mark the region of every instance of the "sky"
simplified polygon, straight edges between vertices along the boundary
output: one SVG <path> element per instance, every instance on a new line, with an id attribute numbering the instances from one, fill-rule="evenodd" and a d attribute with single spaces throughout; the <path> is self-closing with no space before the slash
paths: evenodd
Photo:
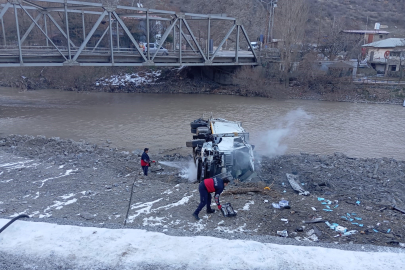
<path id="1" fill-rule="evenodd" d="M 382 247 L 380 252 L 373 252 L 350 251 L 318 247 L 283 245 L 244 240 L 230 240 L 205 236 L 184 237 L 172 236 L 161 233 L 135 229 L 113 229 L 60 225 L 49 223 L 25 221 L 17 220 L 0 234 L 0 253 L 21 256 L 23 262 L 25 256 L 38 262 L 40 270 L 41 259 L 52 260 L 61 265 L 68 263 L 77 269 L 194 269 L 302 269 L 321 270 L 334 269 L 355 270 L 364 269 L 370 270 L 377 269 L 405 269 L 405 251 L 399 248 L 397 254 Z M 0 228 L 7 223 L 9 219 L 0 219 Z"/>

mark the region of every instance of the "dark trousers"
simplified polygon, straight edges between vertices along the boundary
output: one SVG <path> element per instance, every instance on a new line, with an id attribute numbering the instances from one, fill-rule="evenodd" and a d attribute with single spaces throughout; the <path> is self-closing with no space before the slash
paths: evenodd
<path id="1" fill-rule="evenodd" d="M 198 207 L 195 212 L 198 215 L 200 211 L 204 208 L 205 205 L 207 205 L 207 211 L 211 211 L 211 201 L 212 197 L 210 193 L 207 190 L 204 184 L 204 182 L 202 182 L 199 184 L 200 202 L 200 203 Z"/>
<path id="2" fill-rule="evenodd" d="M 148 166 L 142 166 L 143 171 L 145 176 L 147 176 L 148 172 Z"/>

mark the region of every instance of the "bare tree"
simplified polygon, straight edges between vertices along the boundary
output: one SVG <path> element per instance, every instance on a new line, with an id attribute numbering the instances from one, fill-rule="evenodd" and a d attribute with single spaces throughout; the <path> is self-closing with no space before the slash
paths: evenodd
<path id="1" fill-rule="evenodd" d="M 281 58 L 281 65 L 280 67 L 285 84 L 287 86 L 289 82 L 290 72 L 294 69 L 297 58 L 301 51 L 305 32 L 305 28 L 308 16 L 308 8 L 306 0 L 283 0 L 279 2 L 279 6 L 276 14 L 276 29 L 281 40 L 279 47 Z"/>

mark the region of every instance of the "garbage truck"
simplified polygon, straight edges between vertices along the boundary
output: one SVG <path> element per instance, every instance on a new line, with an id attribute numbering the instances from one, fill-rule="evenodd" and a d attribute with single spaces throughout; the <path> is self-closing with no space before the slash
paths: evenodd
<path id="1" fill-rule="evenodd" d="M 201 118 L 195 120 L 190 123 L 191 131 L 193 135 L 193 139 L 186 142 L 186 146 L 192 148 L 193 159 L 197 168 L 197 181 L 201 182 L 204 179 L 217 175 L 226 173 L 232 175 L 234 179 L 238 179 L 244 181 L 251 179 L 255 176 L 254 169 L 254 159 L 253 152 L 254 146 L 249 144 L 249 134 L 242 126 L 241 122 L 233 121 L 229 121 L 224 119 L 211 117 L 207 119 Z"/>

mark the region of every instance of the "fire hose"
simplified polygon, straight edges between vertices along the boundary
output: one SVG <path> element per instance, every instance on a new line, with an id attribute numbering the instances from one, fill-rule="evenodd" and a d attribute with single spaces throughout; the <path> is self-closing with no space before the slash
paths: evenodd
<path id="1" fill-rule="evenodd" d="M 29 218 L 29 216 L 24 214 L 22 214 L 18 216 L 9 221 L 9 222 L 0 229 L 0 233 L 2 232 L 10 225 L 15 221 L 21 218 Z"/>

